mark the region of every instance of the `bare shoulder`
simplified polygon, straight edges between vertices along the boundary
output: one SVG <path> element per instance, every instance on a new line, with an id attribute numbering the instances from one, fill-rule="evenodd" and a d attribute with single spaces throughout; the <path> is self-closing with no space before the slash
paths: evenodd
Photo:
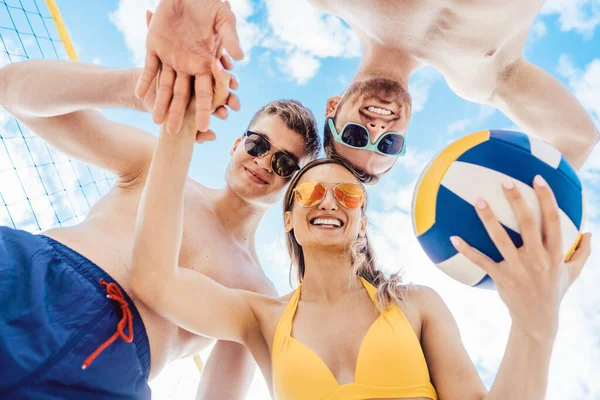
<path id="1" fill-rule="evenodd" d="M 404 301 L 407 307 L 417 312 L 424 323 L 429 319 L 433 318 L 443 312 L 448 312 L 448 309 L 445 303 L 439 294 L 433 289 L 427 286 L 411 284 L 409 285 L 405 285 Z"/>

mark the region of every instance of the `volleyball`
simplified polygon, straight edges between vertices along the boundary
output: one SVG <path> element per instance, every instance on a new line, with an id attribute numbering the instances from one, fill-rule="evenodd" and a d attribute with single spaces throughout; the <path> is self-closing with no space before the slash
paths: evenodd
<path id="1" fill-rule="evenodd" d="M 533 185 L 534 177 L 539 174 L 546 180 L 554 192 L 560 212 L 560 225 L 563 247 L 566 260 L 574 252 L 580 239 L 584 216 L 583 195 L 581 182 L 575 171 L 565 158 L 556 148 L 541 140 L 519 132 L 496 130 L 485 130 L 465 136 L 444 148 L 425 168 L 417 182 L 413 198 L 412 211 L 413 229 L 422 248 L 439 269 L 454 279 L 469 286 L 491 289 L 495 288 L 493 281 L 482 269 L 456 251 L 449 239 L 452 235 L 460 236 L 470 245 L 497 262 L 503 259 L 476 213 L 474 206 L 477 196 L 485 199 L 515 245 L 519 248 L 522 244 L 518 223 L 502 190 L 501 183 L 503 177 L 510 177 L 534 213 L 540 230 L 542 226 L 541 210 Z"/>

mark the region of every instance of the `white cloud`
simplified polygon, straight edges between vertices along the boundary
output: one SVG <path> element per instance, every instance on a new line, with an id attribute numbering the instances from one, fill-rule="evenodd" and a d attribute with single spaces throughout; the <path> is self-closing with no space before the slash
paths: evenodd
<path id="1" fill-rule="evenodd" d="M 321 64 L 315 57 L 315 56 L 305 52 L 296 50 L 285 57 L 279 57 L 276 59 L 279 69 L 287 75 L 294 79 L 298 85 L 304 85 L 316 74 Z"/>
<path id="2" fill-rule="evenodd" d="M 453 122 L 449 124 L 447 130 L 448 134 L 453 134 L 459 132 L 463 132 L 469 127 L 473 125 L 478 124 L 484 121 L 489 117 L 493 115 L 497 110 L 496 108 L 488 105 L 479 105 L 479 111 L 477 115 L 473 118 L 464 118 Z"/>
<path id="3" fill-rule="evenodd" d="M 412 98 L 412 112 L 415 113 L 422 111 L 429 97 L 429 93 L 436 81 L 442 78 L 440 73 L 432 67 L 425 67 L 418 70 L 411 76 L 408 87 L 409 92 Z"/>
<path id="4" fill-rule="evenodd" d="M 541 12 L 543 14 L 559 14 L 559 19 L 562 31 L 567 31 L 574 30 L 586 38 L 592 38 L 597 25 L 600 24 L 600 3 L 596 0 L 548 0 L 545 4 Z"/>
<path id="5" fill-rule="evenodd" d="M 536 42 L 542 38 L 547 35 L 547 29 L 545 24 L 541 21 L 536 21 L 532 26 L 529 33 L 529 38 L 530 42 Z"/>
<path id="6" fill-rule="evenodd" d="M 320 64 L 318 60 L 329 57 L 351 58 L 360 56 L 360 43 L 354 31 L 343 23 L 341 19 L 324 13 L 313 7 L 306 1 L 284 0 L 266 0 L 266 10 L 270 27 L 272 31 L 269 38 L 262 44 L 268 48 L 285 52 L 285 58 L 290 60 L 281 64 L 287 66 L 301 54 L 305 61 L 310 60 L 309 69 L 299 75 L 296 70 L 282 68 L 282 72 L 289 74 L 297 80 L 299 84 L 304 83 L 315 75 Z"/>
<path id="7" fill-rule="evenodd" d="M 465 130 L 472 123 L 471 119 L 465 118 L 467 119 L 463 119 L 455 121 L 448 125 L 448 130 L 447 130 L 449 134 L 453 134 L 457 132 L 461 132 Z"/>

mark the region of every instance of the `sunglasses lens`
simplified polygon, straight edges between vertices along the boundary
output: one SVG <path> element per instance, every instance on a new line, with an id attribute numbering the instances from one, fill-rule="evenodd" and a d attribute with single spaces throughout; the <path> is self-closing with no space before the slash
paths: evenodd
<path id="1" fill-rule="evenodd" d="M 317 182 L 303 182 L 296 187 L 295 192 L 297 201 L 300 205 L 305 207 L 309 207 L 313 206 L 321 201 L 324 197 L 326 193 L 326 188 L 321 184 Z"/>
<path id="2" fill-rule="evenodd" d="M 396 155 L 401 153 L 403 149 L 404 145 L 404 138 L 402 135 L 393 133 L 388 133 L 380 140 L 377 146 L 378 150 L 383 153 L 389 155 Z"/>
<path id="3" fill-rule="evenodd" d="M 282 152 L 276 152 L 273 156 L 271 161 L 273 172 L 281 177 L 286 178 L 292 175 L 298 168 L 296 162 L 288 155 Z"/>
<path id="4" fill-rule="evenodd" d="M 355 209 L 361 207 L 364 201 L 364 190 L 360 185 L 351 183 L 341 183 L 336 186 L 334 191 L 336 199 L 345 207 L 351 209 Z"/>
<path id="5" fill-rule="evenodd" d="M 264 157 L 269 151 L 271 146 L 269 142 L 259 135 L 250 133 L 246 139 L 245 144 L 245 149 L 248 154 L 253 157 Z"/>
<path id="6" fill-rule="evenodd" d="M 346 144 L 353 147 L 361 148 L 367 146 L 369 140 L 369 136 L 368 132 L 364 127 L 352 124 L 348 124 L 350 125 L 346 125 L 342 133 L 341 140 Z"/>

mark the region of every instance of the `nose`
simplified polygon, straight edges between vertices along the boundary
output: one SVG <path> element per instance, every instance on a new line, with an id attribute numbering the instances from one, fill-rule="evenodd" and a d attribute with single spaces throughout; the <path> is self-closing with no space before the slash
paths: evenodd
<path id="1" fill-rule="evenodd" d="M 272 172 L 271 163 L 272 157 L 273 155 L 271 151 L 268 151 L 270 152 L 263 157 L 255 157 L 254 160 L 258 167 L 270 173 Z"/>
<path id="2" fill-rule="evenodd" d="M 386 132 L 387 125 L 387 121 L 381 121 L 373 120 L 367 124 L 370 134 L 370 139 L 372 144 L 374 144 L 381 135 Z"/>
<path id="3" fill-rule="evenodd" d="M 326 190 L 325 196 L 318 206 L 320 211 L 321 210 L 326 211 L 330 211 L 337 210 L 338 208 L 338 204 L 333 193 L 333 188 L 329 186 Z"/>

